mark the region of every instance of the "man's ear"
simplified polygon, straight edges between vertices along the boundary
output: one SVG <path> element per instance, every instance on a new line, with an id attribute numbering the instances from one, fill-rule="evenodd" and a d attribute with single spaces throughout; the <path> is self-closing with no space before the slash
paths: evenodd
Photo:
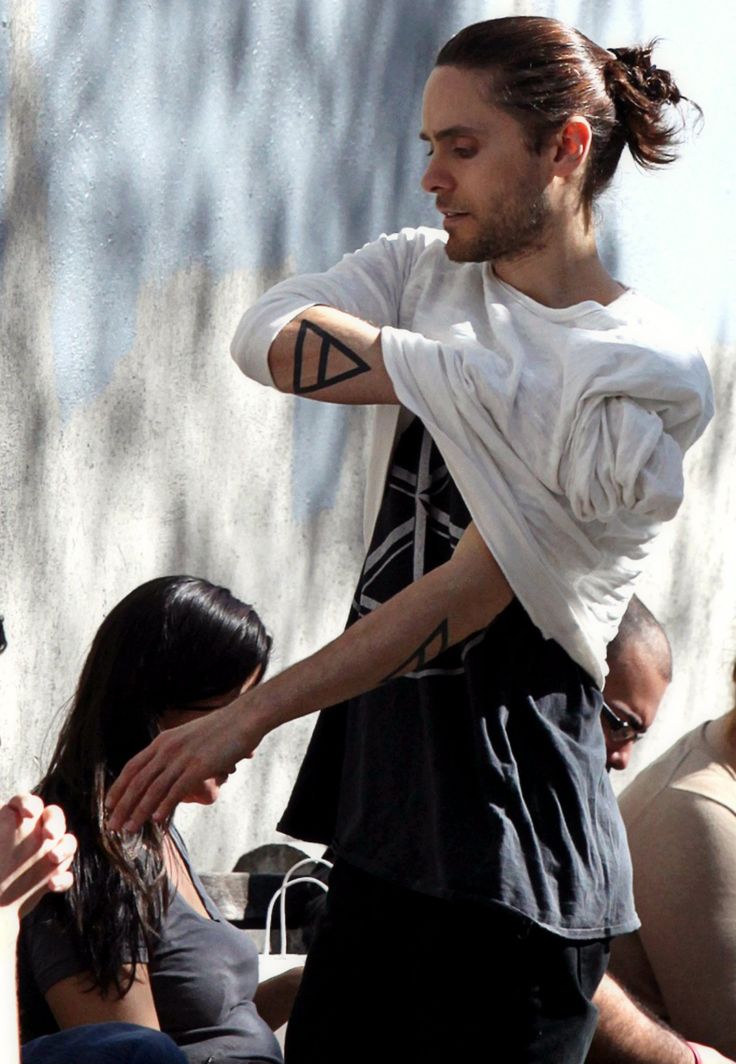
<path id="1" fill-rule="evenodd" d="M 572 176 L 584 165 L 590 150 L 592 139 L 592 132 L 589 122 L 584 116 L 575 115 L 570 117 L 555 138 L 556 149 L 552 161 L 554 170 L 557 176 L 564 178 Z"/>

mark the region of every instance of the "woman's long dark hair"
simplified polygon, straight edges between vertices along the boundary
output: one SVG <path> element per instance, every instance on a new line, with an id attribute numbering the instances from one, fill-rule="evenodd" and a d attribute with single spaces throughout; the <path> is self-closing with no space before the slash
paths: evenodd
<path id="1" fill-rule="evenodd" d="M 61 804 L 80 845 L 73 865 L 74 885 L 68 894 L 52 898 L 95 985 L 105 992 L 114 986 L 120 996 L 132 986 L 136 969 L 151 948 L 170 899 L 164 865 L 162 828 L 148 823 L 135 836 L 117 837 L 105 831 L 104 801 L 107 790 L 127 761 L 158 735 L 160 715 L 169 707 L 179 708 L 230 692 L 267 664 L 271 642 L 255 610 L 232 596 L 228 590 L 186 575 L 157 578 L 136 588 L 109 613 L 94 638 L 47 773 L 35 791 L 46 801 Z"/>

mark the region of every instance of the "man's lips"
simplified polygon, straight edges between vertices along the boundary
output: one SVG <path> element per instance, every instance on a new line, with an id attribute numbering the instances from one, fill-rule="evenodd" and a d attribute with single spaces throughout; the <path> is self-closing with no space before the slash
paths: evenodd
<path id="1" fill-rule="evenodd" d="M 440 213 L 447 218 L 451 218 L 465 215 L 470 212 L 465 212 L 465 211 L 447 207 L 438 203 L 437 208 Z"/>
<path id="2" fill-rule="evenodd" d="M 440 212 L 443 214 L 443 226 L 448 232 L 470 215 L 466 212 L 450 211 L 444 210 Z"/>

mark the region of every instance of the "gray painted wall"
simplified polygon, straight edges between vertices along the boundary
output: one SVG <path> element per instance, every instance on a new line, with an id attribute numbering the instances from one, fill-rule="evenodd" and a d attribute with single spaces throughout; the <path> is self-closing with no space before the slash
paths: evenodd
<path id="1" fill-rule="evenodd" d="M 610 3 L 439 3 L 434 0 L 280 0 L 156 0 L 3 0 L 0 4 L 0 278 L 4 311 L 0 328 L 0 600 L 10 644 L 0 664 L 0 794 L 36 780 L 90 639 L 105 612 L 134 585 L 164 572 L 191 572 L 226 584 L 258 606 L 276 637 L 276 669 L 323 644 L 343 623 L 360 560 L 360 503 L 370 411 L 339 411 L 266 393 L 240 376 L 226 352 L 241 310 L 284 273 L 322 268 L 382 231 L 437 220 L 430 202 L 418 189 L 424 154 L 416 138 L 422 86 L 438 46 L 465 22 L 507 13 L 557 14 L 607 45 L 659 35 L 665 38 L 658 60 L 705 109 L 706 127 L 670 173 L 642 176 L 627 165 L 602 206 L 601 244 L 616 275 L 674 308 L 699 331 L 716 383 L 720 414 L 691 460 L 689 500 L 661 541 L 641 593 L 669 626 L 676 653 L 676 680 L 653 735 L 636 753 L 647 760 L 693 723 L 728 707 L 727 667 L 734 653 L 734 498 L 727 475 L 735 460 L 733 329 L 728 296 L 734 270 L 734 76 L 727 46 L 736 18 L 722 3 Z M 226 869 L 245 848 L 278 838 L 273 828 L 311 726 L 300 721 L 270 738 L 228 784 L 216 809 L 183 811 L 180 817 L 200 867 Z"/>

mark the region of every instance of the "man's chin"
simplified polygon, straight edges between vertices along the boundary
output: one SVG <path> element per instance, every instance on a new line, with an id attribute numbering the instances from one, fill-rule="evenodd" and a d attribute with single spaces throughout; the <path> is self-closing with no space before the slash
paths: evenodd
<path id="1" fill-rule="evenodd" d="M 486 261 L 484 257 L 477 247 L 467 242 L 460 241 L 457 237 L 450 235 L 445 245 L 445 251 L 447 256 L 451 261 L 459 263 L 476 262 Z"/>
<path id="2" fill-rule="evenodd" d="M 539 241 L 523 246 L 504 249 L 491 248 L 487 245 L 472 244 L 447 241 L 445 248 L 447 256 L 451 261 L 459 263 L 490 263 L 494 266 L 505 264 L 517 263 L 527 258 L 535 256 L 545 249 L 546 245 L 541 238 Z"/>

